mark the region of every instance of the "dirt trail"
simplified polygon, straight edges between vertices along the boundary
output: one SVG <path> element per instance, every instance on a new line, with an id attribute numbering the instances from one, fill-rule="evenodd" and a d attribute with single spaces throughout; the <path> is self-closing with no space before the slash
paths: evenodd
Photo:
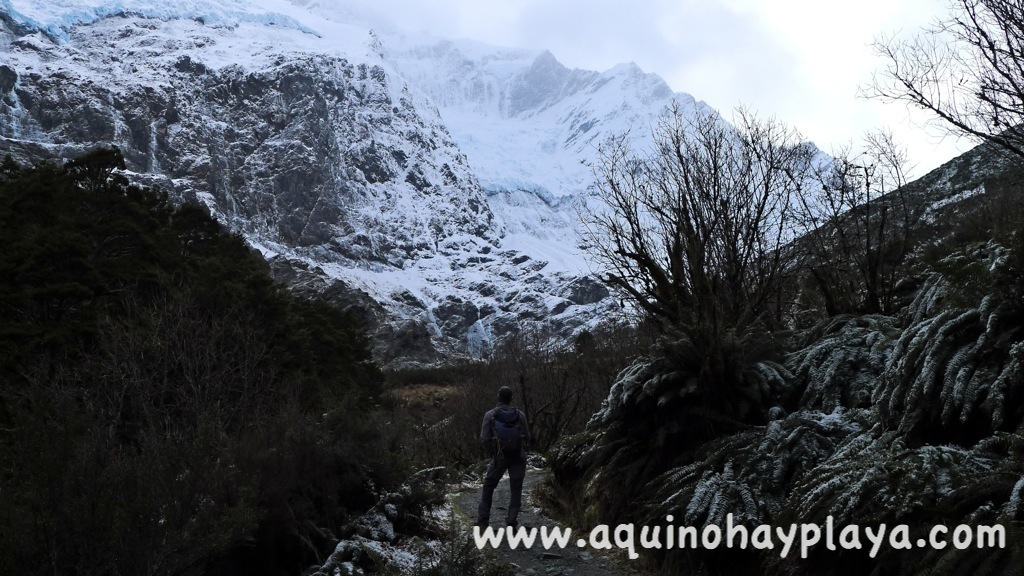
<path id="1" fill-rule="evenodd" d="M 553 548 L 545 551 L 538 537 L 534 546 L 528 550 L 520 547 L 514 550 L 503 544 L 498 549 L 486 548 L 485 552 L 517 567 L 516 576 L 639 576 L 643 574 L 631 566 L 621 551 L 598 551 L 588 547 L 582 548 L 577 547 L 578 534 L 574 533 L 565 549 Z M 547 477 L 547 470 L 530 469 L 527 473 L 523 490 L 523 506 L 519 519 L 521 525 L 529 528 L 556 527 L 558 523 L 542 515 L 534 494 L 535 488 Z M 506 474 L 495 491 L 491 516 L 492 528 L 502 527 L 509 496 L 509 482 Z M 478 483 L 473 489 L 467 488 L 454 499 L 459 512 L 471 521 L 475 520 L 480 497 L 480 487 Z"/>

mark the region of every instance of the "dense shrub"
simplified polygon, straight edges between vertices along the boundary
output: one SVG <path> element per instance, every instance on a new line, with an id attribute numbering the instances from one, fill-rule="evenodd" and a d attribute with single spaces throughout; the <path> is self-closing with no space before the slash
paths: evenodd
<path id="1" fill-rule="evenodd" d="M 589 507 L 585 513 L 568 512 L 591 523 L 616 523 L 634 521 L 641 511 L 636 503 L 649 497 L 650 483 L 670 469 L 690 464 L 704 443 L 766 422 L 771 404 L 784 388 L 789 372 L 778 361 L 777 347 L 754 332 L 722 335 L 715 342 L 717 356 L 709 354 L 704 342 L 697 342 L 685 336 L 665 340 L 658 350 L 622 371 L 601 408 L 591 419 L 583 433 L 562 442 L 555 450 L 553 464 L 555 493 L 583 492 L 581 500 Z"/>
<path id="2" fill-rule="evenodd" d="M 375 487 L 394 483 L 402 474 L 402 464 L 389 456 L 398 443 L 378 429 L 371 412 L 383 378 L 370 359 L 366 338 L 353 318 L 323 303 L 296 299 L 273 282 L 264 263 L 239 237 L 223 233 L 216 221 L 195 205 L 172 206 L 162 194 L 130 185 L 118 169 L 125 166 L 117 149 L 97 151 L 65 164 L 25 168 L 5 161 L 0 176 L 0 426 L 0 572 L 26 574 L 64 572 L 86 574 L 295 573 L 317 561 L 351 511 L 362 511 L 375 501 Z"/>
<path id="3" fill-rule="evenodd" d="M 830 515 L 838 528 L 907 524 L 911 544 L 936 525 L 1001 526 L 1007 546 L 995 549 L 923 548 L 902 549 L 885 546 L 874 557 L 866 550 L 829 550 L 819 543 L 806 558 L 780 557 L 777 550 L 665 550 L 648 552 L 668 574 L 1016 574 L 1024 553 L 1020 538 L 1024 470 L 1018 455 L 1024 445 L 1020 374 L 1024 247 L 1021 236 L 1009 235 L 1005 247 L 993 241 L 969 245 L 939 262 L 924 278 L 913 302 L 897 317 L 876 315 L 836 316 L 794 336 L 795 349 L 780 368 L 767 361 L 734 363 L 735 374 L 750 374 L 748 390 L 754 391 L 765 377 L 783 401 L 769 410 L 767 425 L 748 420 L 747 427 L 726 426 L 712 400 L 698 396 L 691 365 L 684 342 L 622 373 L 585 433 L 564 440 L 554 449 L 554 484 L 547 492 L 584 526 L 625 521 L 657 526 L 668 514 L 687 526 L 725 525 L 727 516 L 751 529 L 756 525 L 824 524 Z M 703 436 L 695 422 L 716 422 Z M 730 400 L 731 406 L 743 406 L 742 396 Z"/>

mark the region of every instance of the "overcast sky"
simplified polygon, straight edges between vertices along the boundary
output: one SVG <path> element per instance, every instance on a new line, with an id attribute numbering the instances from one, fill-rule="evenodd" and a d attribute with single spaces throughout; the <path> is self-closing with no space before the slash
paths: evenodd
<path id="1" fill-rule="evenodd" d="M 866 131 L 887 126 L 907 148 L 916 166 L 912 175 L 919 176 L 971 146 L 969 142 L 940 137 L 940 131 L 923 127 L 930 117 L 923 113 L 909 113 L 905 106 L 858 98 L 858 88 L 870 82 L 873 72 L 882 66 L 870 45 L 879 34 L 910 34 L 947 12 L 945 0 L 862 0 L 858 2 L 817 0 L 538 0 L 374 0 L 372 9 L 383 13 L 401 29 L 426 32 L 446 38 L 469 38 L 496 45 L 550 50 L 565 66 L 603 71 L 621 62 L 632 62 L 663 77 L 675 91 L 687 92 L 726 114 L 741 103 L 764 115 L 773 115 L 796 128 L 826 151 L 855 140 Z"/>

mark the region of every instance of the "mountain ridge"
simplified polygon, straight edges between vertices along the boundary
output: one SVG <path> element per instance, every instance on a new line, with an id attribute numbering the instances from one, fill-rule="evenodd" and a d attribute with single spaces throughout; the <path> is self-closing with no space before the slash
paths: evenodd
<path id="1" fill-rule="evenodd" d="M 687 94 L 673 92 L 661 78 L 627 62 L 602 72 L 567 68 L 549 51 L 492 47 L 476 41 L 440 39 L 361 24 L 354 7 L 339 18 L 318 1 L 238 0 L 175 3 L 141 0 L 102 5 L 90 0 L 67 0 L 47 7 L 18 0 L 2 0 L 0 34 L 9 62 L 0 67 L 0 149 L 25 161 L 45 154 L 66 158 L 98 144 L 118 145 L 138 178 L 159 185 L 180 200 L 200 202 L 271 261 L 283 277 L 328 294 L 342 307 L 358 308 L 377 337 L 377 356 L 398 363 L 406 361 L 389 339 L 404 330 L 431 341 L 410 362 L 433 363 L 459 357 L 486 357 L 495 344 L 518 330 L 544 327 L 567 339 L 618 313 L 618 303 L 595 277 L 581 247 L 579 209 L 593 202 L 591 185 L 597 146 L 611 135 L 626 134 L 633 148 L 646 149 L 661 112 L 674 100 L 688 113 L 712 109 Z M 36 9 L 33 17 L 13 7 Z"/>
<path id="2" fill-rule="evenodd" d="M 161 186 L 176 199 L 200 202 L 269 259 L 289 263 L 283 277 L 301 277 L 344 307 L 359 307 L 378 336 L 378 356 L 398 362 L 405 361 L 388 340 L 401 331 L 427 335 L 431 343 L 413 362 L 485 356 L 502 337 L 532 326 L 550 326 L 567 338 L 614 313 L 618 304 L 594 278 L 578 247 L 575 204 L 587 191 L 581 168 L 569 188 L 542 177 L 559 172 L 568 155 L 551 135 L 533 141 L 541 127 L 537 122 L 520 134 L 521 156 L 503 153 L 508 164 L 549 164 L 546 169 L 513 177 L 487 175 L 488 163 L 474 162 L 472 142 L 458 141 L 428 92 L 412 85 L 389 59 L 389 36 L 356 26 L 330 21 L 325 31 L 347 31 L 344 40 L 309 33 L 301 19 L 286 20 L 273 16 L 228 21 L 202 16 L 196 5 L 237 7 L 243 3 L 186 3 L 172 15 L 155 9 L 155 18 L 123 4 L 71 17 L 56 10 L 55 23 L 34 22 L 34 31 L 10 25 L 21 21 L 8 0 L 0 34 L 10 59 L 0 72 L 0 151 L 28 161 L 42 156 L 69 157 L 96 145 L 119 145 L 135 177 Z M 513 70 L 520 102 L 529 102 L 536 117 L 551 113 L 559 93 L 547 86 L 531 91 L 531 75 Z M 599 73 L 566 70 L 550 53 L 540 53 L 537 68 L 592 79 Z M 264 2 L 257 5 L 297 8 L 292 4 Z M 64 8 L 95 4 L 66 2 Z M 339 282 L 344 290 L 327 289 Z"/>

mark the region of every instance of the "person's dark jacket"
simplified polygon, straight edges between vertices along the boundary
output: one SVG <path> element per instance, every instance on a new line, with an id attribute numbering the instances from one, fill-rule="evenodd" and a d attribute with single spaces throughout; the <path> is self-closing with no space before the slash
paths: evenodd
<path id="1" fill-rule="evenodd" d="M 480 434 L 480 440 L 491 451 L 492 455 L 495 453 L 494 430 L 494 422 L 495 414 L 500 410 L 509 411 L 516 410 L 520 419 L 522 432 L 523 446 L 521 452 L 521 457 L 525 459 L 527 455 L 529 445 L 531 438 L 527 419 L 524 412 L 508 404 L 499 404 L 498 406 L 486 412 L 484 416 Z"/>

